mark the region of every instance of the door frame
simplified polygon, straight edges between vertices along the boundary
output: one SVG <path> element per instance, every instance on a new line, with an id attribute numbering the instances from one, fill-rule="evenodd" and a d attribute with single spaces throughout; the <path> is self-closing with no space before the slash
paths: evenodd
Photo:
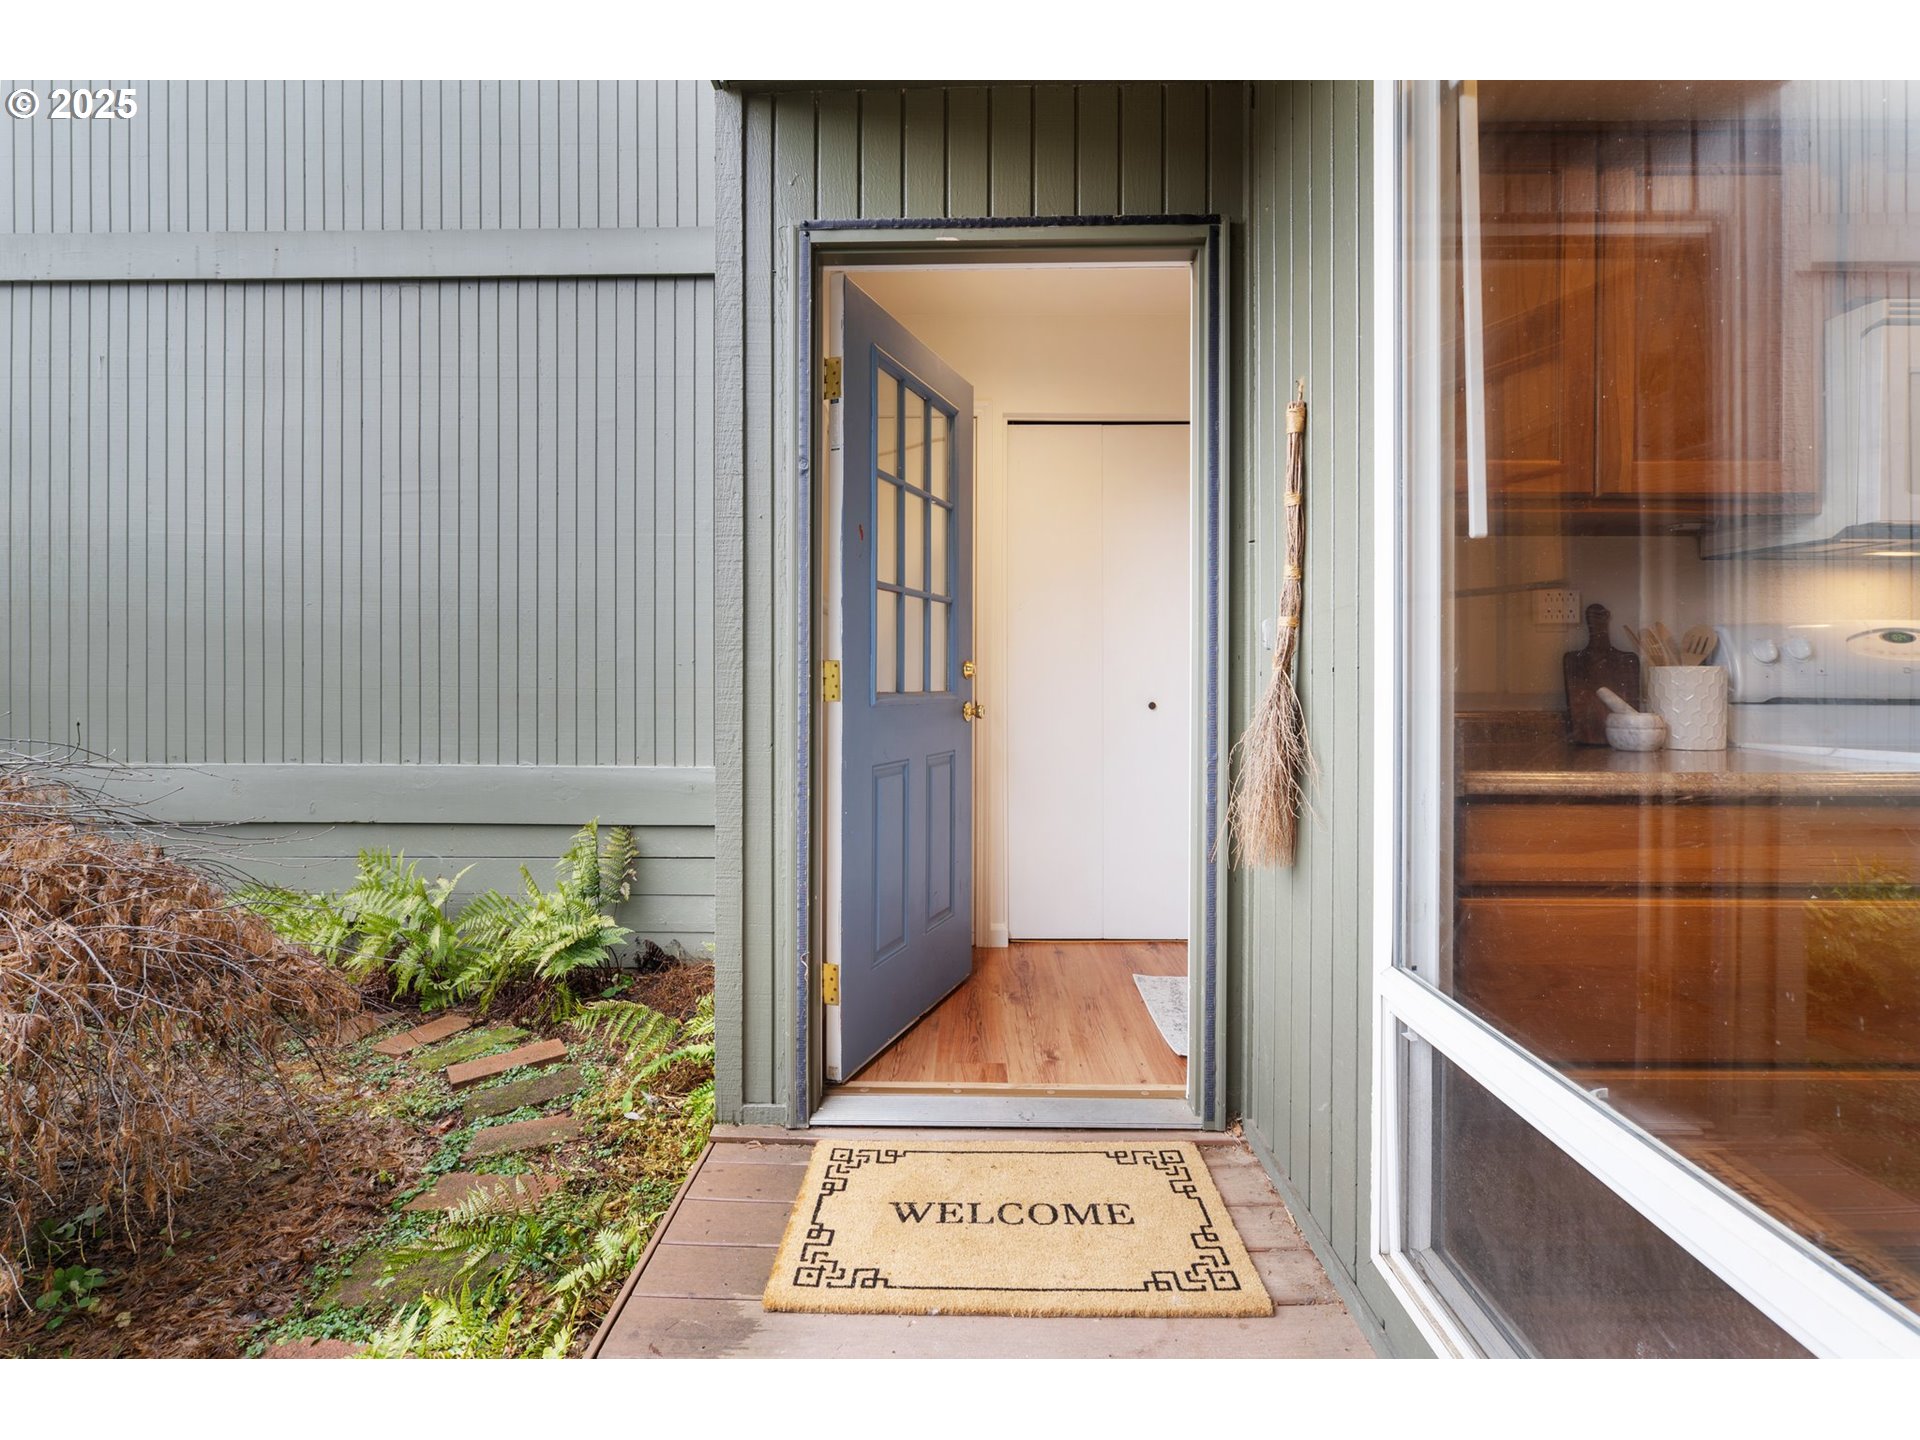
<path id="1" fill-rule="evenodd" d="M 1224 1128 L 1227 1005 L 1224 993 L 1227 847 L 1221 843 L 1225 821 L 1228 681 L 1228 432 L 1227 228 L 1218 215 L 813 221 L 802 224 L 790 236 L 799 280 L 789 300 L 796 342 L 795 465 L 796 571 L 794 586 L 795 725 L 782 746 L 794 780 L 794 966 L 791 974 L 790 1127 L 837 1122 L 818 1115 L 824 1091 L 824 1007 L 815 956 L 823 947 L 823 873 L 819 847 L 828 820 L 819 807 L 823 756 L 813 630 L 820 598 L 815 533 L 827 486 L 812 457 L 823 452 L 820 431 L 821 286 L 827 269 L 844 265 L 1011 264 L 1176 260 L 1191 266 L 1193 511 L 1190 539 L 1194 596 L 1190 829 L 1190 1054 L 1186 1101 L 999 1099 L 991 1096 L 841 1097 L 865 1101 L 849 1122 L 972 1125 L 1013 1124 Z"/>

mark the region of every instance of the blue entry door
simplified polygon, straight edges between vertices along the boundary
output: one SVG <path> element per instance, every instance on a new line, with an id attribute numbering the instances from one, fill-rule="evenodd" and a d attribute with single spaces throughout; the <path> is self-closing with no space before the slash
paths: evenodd
<path id="1" fill-rule="evenodd" d="M 843 678 L 841 772 L 841 1075 L 850 1077 L 971 973 L 972 963 L 972 571 L 972 386 L 850 281 L 845 284 L 843 320 L 843 511 L 842 516 Z"/>

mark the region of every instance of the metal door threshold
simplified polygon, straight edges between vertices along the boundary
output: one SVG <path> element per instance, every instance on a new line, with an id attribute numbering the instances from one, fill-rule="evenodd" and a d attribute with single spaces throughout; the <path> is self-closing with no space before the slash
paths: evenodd
<path id="1" fill-rule="evenodd" d="M 830 1092 L 809 1119 L 815 1127 L 852 1126 L 886 1127 L 901 1126 L 1000 1128 L 1134 1129 L 1201 1129 L 1201 1122 L 1184 1099 L 1089 1098 L 1075 1097 L 903 1094 L 835 1094 Z"/>

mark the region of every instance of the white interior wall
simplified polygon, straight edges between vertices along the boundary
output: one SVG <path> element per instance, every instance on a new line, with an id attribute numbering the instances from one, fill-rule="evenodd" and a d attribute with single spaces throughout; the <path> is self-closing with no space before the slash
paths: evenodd
<path id="1" fill-rule="evenodd" d="M 1008 419 L 1188 419 L 1191 388 L 1190 268 L 1183 266 L 1085 268 L 1055 266 L 1027 269 L 867 270 L 855 281 L 973 384 L 976 396 L 975 659 L 979 666 L 974 694 L 987 713 L 975 754 L 975 935 L 977 944 L 999 946 L 1007 942 L 1007 814 L 1005 730 L 993 722 L 1003 706 L 1007 629 L 1006 598 L 1006 440 Z"/>

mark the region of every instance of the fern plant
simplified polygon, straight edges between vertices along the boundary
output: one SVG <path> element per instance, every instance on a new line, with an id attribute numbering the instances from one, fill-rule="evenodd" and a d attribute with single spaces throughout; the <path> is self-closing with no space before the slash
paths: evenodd
<path id="1" fill-rule="evenodd" d="M 574 1307 L 597 1290 L 616 1278 L 623 1278 L 637 1266 L 659 1214 L 651 1214 L 618 1222 L 599 1228 L 589 1241 L 585 1257 L 561 1275 L 550 1289 L 554 1297 Z"/>
<path id="2" fill-rule="evenodd" d="M 369 1358 L 503 1359 L 520 1354 L 521 1305 L 519 1299 L 506 1295 L 498 1283 L 488 1283 L 477 1292 L 467 1283 L 451 1296 L 426 1295 L 399 1310 L 367 1340 L 362 1353 Z"/>
<path id="3" fill-rule="evenodd" d="M 342 894 L 308 893 L 263 884 L 242 888 L 236 898 L 262 916 L 284 937 L 341 966 L 356 982 L 383 975 L 396 998 L 413 994 L 427 1010 L 461 999 L 457 979 L 474 961 L 471 950 L 445 908 L 462 874 L 427 881 L 403 855 L 380 848 L 360 852 L 354 884 Z"/>
<path id="4" fill-rule="evenodd" d="M 279 886 L 248 884 L 233 892 L 235 901 L 267 920 L 281 937 L 326 960 L 336 963 L 353 934 L 353 924 L 338 896 L 322 892 L 306 892 Z"/>
<path id="5" fill-rule="evenodd" d="M 354 884 L 342 894 L 308 893 L 266 885 L 245 886 L 237 898 L 272 923 L 279 934 L 342 966 L 356 981 L 382 975 L 396 998 L 414 996 L 425 1010 L 472 999 L 486 1008 L 508 987 L 522 983 L 563 981 L 574 972 L 610 966 L 632 933 L 606 912 L 631 896 L 639 853 L 631 827 L 614 827 L 604 833 L 596 820 L 576 831 L 558 862 L 555 887 L 544 891 L 523 866 L 524 895 L 517 897 L 489 890 L 471 899 L 455 918 L 447 907 L 465 871 L 429 880 L 402 854 L 381 848 L 361 851 Z M 554 986 L 549 1007 L 565 1015 L 575 1002 L 563 984 Z"/>
<path id="6" fill-rule="evenodd" d="M 712 1123 L 715 1105 L 715 1081 L 711 1072 L 715 1057 L 715 1020 L 713 995 L 702 995 L 693 1015 L 683 1024 L 637 1001 L 604 1000 L 585 1007 L 579 1024 L 627 1051 L 608 1078 L 608 1093 L 624 1085 L 618 1109 L 631 1113 L 643 1086 L 685 1062 L 705 1066 L 709 1074 L 680 1100 L 680 1117 L 690 1126 L 684 1148 L 690 1153 L 704 1143 Z"/>
<path id="7" fill-rule="evenodd" d="M 543 891 L 524 866 L 521 872 L 526 894 L 518 898 L 491 891 L 475 898 L 462 913 L 459 927 L 473 954 L 458 980 L 461 991 L 487 1005 L 508 985 L 534 980 L 560 981 L 576 971 L 606 967 L 615 961 L 620 946 L 633 934 L 603 911 L 630 896 L 638 850 L 630 827 L 616 827 L 603 842 L 597 820 L 579 829 L 558 861 L 555 888 Z"/>
<path id="8" fill-rule="evenodd" d="M 362 850 L 355 884 L 342 896 L 342 905 L 352 923 L 357 943 L 341 964 L 358 981 L 384 971 L 396 998 L 414 994 L 425 1009 L 439 1008 L 463 997 L 460 979 L 478 956 L 445 907 L 466 869 L 453 876 L 426 880 L 402 854 L 382 849 Z"/>

